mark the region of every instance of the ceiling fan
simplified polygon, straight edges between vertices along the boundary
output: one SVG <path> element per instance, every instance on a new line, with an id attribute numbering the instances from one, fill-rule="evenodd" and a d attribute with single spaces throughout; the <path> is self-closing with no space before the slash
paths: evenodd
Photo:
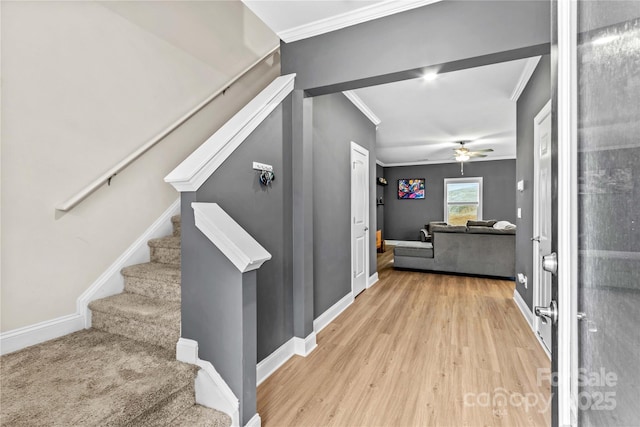
<path id="1" fill-rule="evenodd" d="M 456 161 L 460 162 L 461 166 L 461 175 L 464 175 L 464 162 L 468 161 L 472 158 L 477 157 L 487 157 L 487 155 L 482 153 L 494 152 L 494 150 L 490 148 L 488 149 L 470 150 L 464 145 L 470 141 L 459 141 L 460 147 L 455 149 L 453 149 L 454 153 L 454 157 Z"/>

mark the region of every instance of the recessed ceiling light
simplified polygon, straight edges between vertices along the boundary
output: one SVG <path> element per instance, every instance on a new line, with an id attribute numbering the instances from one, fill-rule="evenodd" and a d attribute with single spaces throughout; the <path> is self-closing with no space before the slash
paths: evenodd
<path id="1" fill-rule="evenodd" d="M 591 42 L 595 45 L 603 45 L 611 42 L 621 37 L 618 35 L 607 35 L 609 36 L 604 36 L 596 39 Z"/>
<path id="2" fill-rule="evenodd" d="M 423 80 L 428 81 L 432 81 L 437 79 L 438 78 L 438 74 L 434 72 L 430 72 L 432 73 L 427 73 L 422 76 Z"/>

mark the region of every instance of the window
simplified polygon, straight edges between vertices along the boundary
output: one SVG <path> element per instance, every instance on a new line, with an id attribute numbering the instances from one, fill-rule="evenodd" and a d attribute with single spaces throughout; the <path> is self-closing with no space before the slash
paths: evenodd
<path id="1" fill-rule="evenodd" d="M 444 217 L 447 223 L 451 225 L 466 225 L 467 220 L 478 220 L 482 219 L 482 176 L 475 178 L 452 178 L 444 180 L 444 192 L 445 196 L 444 211 Z"/>

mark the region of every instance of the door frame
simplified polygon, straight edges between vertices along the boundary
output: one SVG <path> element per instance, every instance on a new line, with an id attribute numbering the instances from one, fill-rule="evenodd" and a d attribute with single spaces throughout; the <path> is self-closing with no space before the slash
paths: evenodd
<path id="1" fill-rule="evenodd" d="M 540 187 L 539 182 L 540 158 L 540 150 L 538 130 L 539 124 L 548 116 L 552 114 L 551 107 L 552 102 L 550 99 L 538 113 L 534 119 L 534 142 L 533 146 L 534 154 L 533 177 L 534 175 L 533 190 L 533 236 L 540 236 L 539 220 L 540 221 L 538 208 Z M 543 305 L 540 296 L 540 273 L 542 266 L 542 261 L 539 252 L 539 247 L 534 245 L 533 254 L 533 307 Z M 533 315 L 533 325 L 536 336 L 547 356 L 551 359 L 551 354 L 542 341 L 538 333 L 541 321 L 539 317 Z M 532 241 L 533 245 L 537 242 Z"/>
<path id="2" fill-rule="evenodd" d="M 557 239 L 558 271 L 553 292 L 558 305 L 557 337 L 554 344 L 552 362 L 553 368 L 557 374 L 557 413 L 552 415 L 552 421 L 559 426 L 577 426 L 578 365 L 577 354 L 577 267 L 578 263 L 577 214 L 577 40 L 578 31 L 577 20 L 577 1 L 555 0 L 555 28 L 551 31 L 557 31 L 557 80 L 555 112 L 557 116 L 557 214 Z"/>
<path id="3" fill-rule="evenodd" d="M 369 163 L 370 159 L 369 154 L 369 150 L 351 140 L 350 145 L 350 160 L 349 169 L 351 186 L 350 191 L 350 217 L 349 221 L 350 227 L 350 270 L 351 292 L 354 299 L 356 295 L 354 288 L 354 249 L 353 245 L 354 239 L 353 225 L 354 211 L 354 206 L 352 197 L 353 185 L 353 172 L 354 152 L 358 152 L 362 154 L 366 157 L 366 163 L 365 174 L 366 172 L 365 183 L 367 184 L 365 202 L 365 222 L 367 229 L 365 232 L 365 286 L 363 290 L 367 290 L 370 273 L 370 210 L 370 184 L 369 180 L 370 176 Z"/>

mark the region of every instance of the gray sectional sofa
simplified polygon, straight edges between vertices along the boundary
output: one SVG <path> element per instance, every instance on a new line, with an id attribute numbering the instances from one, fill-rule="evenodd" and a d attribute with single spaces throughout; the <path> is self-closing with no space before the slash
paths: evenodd
<path id="1" fill-rule="evenodd" d="M 460 273 L 478 275 L 513 278 L 515 274 L 515 236 L 516 230 L 506 230 L 496 229 L 484 222 L 469 222 L 469 226 L 454 226 L 430 224 L 429 229 L 432 242 L 409 242 L 398 244 L 394 249 L 394 267 L 399 268 Z"/>

